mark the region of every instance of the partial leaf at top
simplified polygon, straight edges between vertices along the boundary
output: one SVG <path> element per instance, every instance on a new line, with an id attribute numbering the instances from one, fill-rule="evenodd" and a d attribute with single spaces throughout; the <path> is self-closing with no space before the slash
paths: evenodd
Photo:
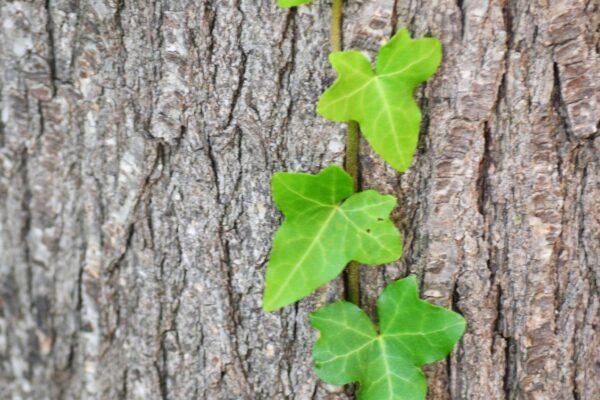
<path id="1" fill-rule="evenodd" d="M 338 166 L 330 166 L 316 175 L 279 172 L 273 176 L 272 189 L 275 202 L 286 218 L 275 236 L 270 260 L 267 268 L 263 307 L 268 312 L 295 302 L 337 276 L 351 260 L 365 264 L 381 264 L 397 260 L 402 254 L 401 236 L 389 217 L 397 199 L 389 195 L 382 195 L 373 190 L 369 190 L 354 194 L 352 178 Z"/>
<path id="2" fill-rule="evenodd" d="M 369 60 L 358 51 L 335 52 L 330 55 L 330 60 L 339 77 L 337 81 L 322 95 L 316 110 L 325 117 L 338 122 L 354 120 L 358 122 L 364 136 L 376 152 L 387 162 L 398 171 L 404 171 L 410 166 L 418 141 L 421 114 L 413 96 L 414 89 L 434 74 L 441 61 L 441 45 L 438 39 L 432 38 L 411 39 L 407 29 L 402 29 L 386 44 L 379 51 L 375 74 L 372 70 Z"/>
<path id="3" fill-rule="evenodd" d="M 326 382 L 340 385 L 359 381 L 358 400 L 422 400 L 426 398 L 427 386 L 425 377 L 421 371 L 422 366 L 445 358 L 464 333 L 466 322 L 459 314 L 431 304 L 419 299 L 415 277 L 407 277 L 387 286 L 378 300 L 378 312 L 380 320 L 380 334 L 376 330 L 366 313 L 352 303 L 341 301 L 312 312 L 310 322 L 321 334 L 314 346 L 313 353 L 317 375 Z"/>
<path id="4" fill-rule="evenodd" d="M 278 0 L 277 3 L 279 7 L 287 8 L 296 6 L 312 2 L 314 0 Z"/>

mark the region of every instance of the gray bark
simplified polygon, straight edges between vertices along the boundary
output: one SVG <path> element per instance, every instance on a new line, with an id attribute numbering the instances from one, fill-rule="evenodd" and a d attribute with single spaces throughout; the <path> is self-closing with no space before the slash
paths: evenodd
<path id="1" fill-rule="evenodd" d="M 321 384 L 312 373 L 310 351 L 315 335 L 306 321 L 309 311 L 344 295 L 341 278 L 296 305 L 268 315 L 259 309 L 272 235 L 282 219 L 270 199 L 270 176 L 276 170 L 313 172 L 343 160 L 344 127 L 315 115 L 316 99 L 336 78 L 327 61 L 330 4 L 323 0 L 289 11 L 276 9 L 274 0 L 158 0 L 151 2 L 104 0 L 0 1 L 0 399 L 352 399 L 352 389 Z M 408 273 L 418 274 L 425 298 L 463 313 L 469 323 L 468 331 L 448 361 L 427 368 L 430 399 L 560 399 L 597 400 L 600 395 L 600 173 L 599 96 L 600 4 L 598 0 L 399 0 L 349 1 L 346 7 L 345 44 L 375 56 L 378 45 L 400 27 L 407 26 L 415 36 L 438 36 L 444 44 L 444 60 L 438 74 L 417 93 L 423 112 L 422 139 L 412 168 L 401 176 L 389 168 L 363 143 L 361 147 L 361 185 L 400 197 L 394 216 L 406 239 L 403 259 L 394 265 L 362 268 L 362 303 L 374 317 L 374 303 L 385 284 Z"/>

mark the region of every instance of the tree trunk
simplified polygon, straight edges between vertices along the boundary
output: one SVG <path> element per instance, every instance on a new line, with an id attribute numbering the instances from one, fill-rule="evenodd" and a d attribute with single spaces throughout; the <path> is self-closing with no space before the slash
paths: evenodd
<path id="1" fill-rule="evenodd" d="M 277 170 L 316 172 L 328 164 L 343 162 L 344 125 L 329 122 L 315 113 L 317 99 L 336 77 L 328 61 L 330 3 L 322 0 L 289 11 L 276 8 L 274 0 L 158 0 L 154 2 L 106 0 L 0 1 L 0 399 L 352 399 L 352 389 L 320 383 L 312 371 L 310 351 L 316 335 L 306 320 L 309 312 L 344 295 L 341 278 L 296 305 L 268 315 L 259 309 L 272 235 L 282 220 L 270 197 L 270 176 Z M 417 92 L 424 116 L 418 154 L 409 172 L 398 175 L 361 143 L 361 185 L 400 197 L 394 217 L 405 238 L 404 258 L 393 265 L 362 268 L 362 304 L 374 316 L 375 300 L 385 284 L 412 272 L 421 279 L 423 297 L 464 314 L 470 327 L 448 361 L 427 368 L 430 399 L 558 399 L 597 400 L 600 395 L 600 173 L 599 96 L 600 2 L 596 0 L 398 0 L 349 1 L 345 7 L 345 47 L 359 49 L 375 57 L 378 46 L 400 27 L 407 26 L 414 36 L 438 36 L 444 44 L 444 61 L 437 75 Z"/>

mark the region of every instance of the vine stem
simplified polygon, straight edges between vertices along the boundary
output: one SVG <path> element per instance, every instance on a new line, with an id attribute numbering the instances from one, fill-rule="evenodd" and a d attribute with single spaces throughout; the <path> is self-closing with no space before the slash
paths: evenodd
<path id="1" fill-rule="evenodd" d="M 342 16 L 343 0 L 333 0 L 332 7 L 331 21 L 330 34 L 330 39 L 331 47 L 333 52 L 337 52 L 342 50 L 341 44 L 342 42 Z"/>
<path id="2" fill-rule="evenodd" d="M 346 143 L 345 169 L 352 178 L 353 182 L 353 188 L 355 192 L 358 190 L 358 161 L 359 127 L 356 121 L 349 121 L 347 126 Z M 342 20 L 343 0 L 333 0 L 332 9 L 330 39 L 331 47 L 333 52 L 342 51 Z M 360 299 L 360 265 L 353 261 L 346 268 L 346 274 L 347 298 L 354 304 L 359 305 Z"/>

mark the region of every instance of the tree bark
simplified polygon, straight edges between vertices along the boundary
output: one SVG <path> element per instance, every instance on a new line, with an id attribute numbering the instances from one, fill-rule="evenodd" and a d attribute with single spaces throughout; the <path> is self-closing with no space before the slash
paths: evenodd
<path id="1" fill-rule="evenodd" d="M 321 384 L 312 371 L 310 351 L 316 335 L 306 320 L 309 312 L 344 295 L 341 278 L 296 305 L 268 315 L 259 309 L 272 235 L 282 220 L 270 197 L 270 176 L 278 170 L 315 172 L 330 163 L 343 163 L 344 128 L 315 114 L 316 100 L 336 77 L 327 60 L 330 2 L 322 0 L 289 11 L 276 8 L 274 0 L 157 0 L 153 2 L 113 0 L 0 1 L 0 399 L 352 399 L 352 388 Z M 361 186 L 397 195 L 400 203 L 393 216 L 405 238 L 404 258 L 392 265 L 362 267 L 362 304 L 374 318 L 376 299 L 385 284 L 409 273 L 418 274 L 424 298 L 462 313 L 469 322 L 468 331 L 448 361 L 428 367 L 429 399 L 560 399 L 597 400 L 600 395 L 600 141 L 599 129 L 600 7 L 599 0 L 398 0 L 349 1 L 345 9 L 345 47 L 363 50 L 374 59 L 378 46 L 400 27 L 408 27 L 415 37 L 438 36 L 444 44 L 444 59 L 438 74 L 416 93 L 423 110 L 421 141 L 412 168 L 399 176 L 362 142 L 360 161 Z"/>

